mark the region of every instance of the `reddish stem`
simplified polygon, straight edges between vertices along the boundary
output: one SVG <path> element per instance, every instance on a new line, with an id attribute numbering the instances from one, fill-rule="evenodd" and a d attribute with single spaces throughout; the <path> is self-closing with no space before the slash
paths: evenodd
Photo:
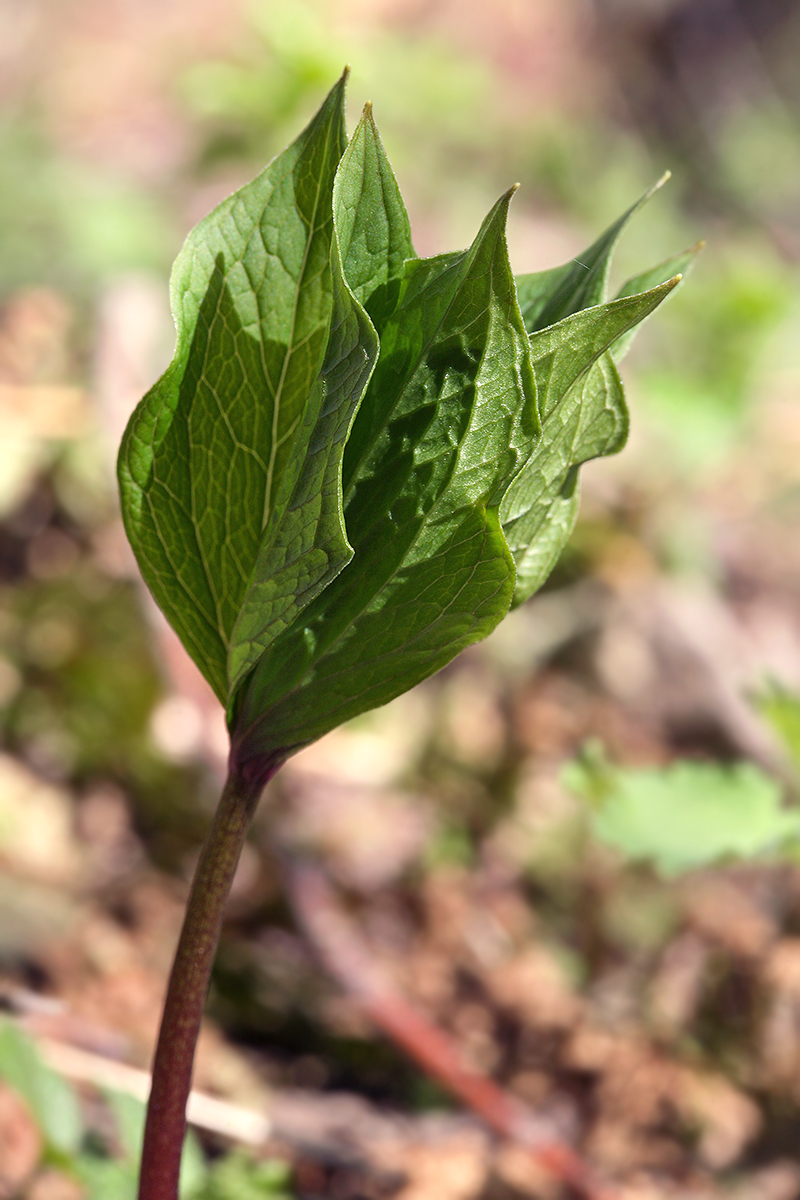
<path id="1" fill-rule="evenodd" d="M 259 797 L 276 767 L 264 773 L 248 775 L 231 770 L 198 861 L 168 985 L 153 1068 L 152 1084 L 145 1127 L 138 1200 L 177 1200 L 182 1149 L 186 1128 L 186 1105 L 191 1086 L 194 1053 L 222 923 L 224 909 L 242 849 Z"/>

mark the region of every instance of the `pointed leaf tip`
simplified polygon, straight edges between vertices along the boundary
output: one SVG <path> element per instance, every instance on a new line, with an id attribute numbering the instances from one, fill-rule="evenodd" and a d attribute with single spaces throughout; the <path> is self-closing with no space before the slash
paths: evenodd
<path id="1" fill-rule="evenodd" d="M 631 215 L 643 207 L 672 177 L 672 173 L 668 168 L 644 193 L 636 203 L 629 211 Z"/>
<path id="2" fill-rule="evenodd" d="M 658 192 L 666 184 L 672 179 L 672 172 L 667 168 L 662 175 L 658 175 L 657 180 L 646 191 L 643 197 L 639 199 L 637 206 L 639 208 Z"/>
<path id="3" fill-rule="evenodd" d="M 504 220 L 507 216 L 512 198 L 521 184 L 515 183 L 504 192 L 498 199 L 485 220 L 485 223 L 489 223 L 495 217 L 502 215 Z"/>
<path id="4" fill-rule="evenodd" d="M 345 96 L 350 73 L 350 67 L 348 63 L 344 68 L 341 75 L 330 90 L 327 97 L 319 111 L 321 113 L 324 109 L 326 105 L 332 101 L 338 101 L 341 107 L 343 113 L 344 112 Z"/>

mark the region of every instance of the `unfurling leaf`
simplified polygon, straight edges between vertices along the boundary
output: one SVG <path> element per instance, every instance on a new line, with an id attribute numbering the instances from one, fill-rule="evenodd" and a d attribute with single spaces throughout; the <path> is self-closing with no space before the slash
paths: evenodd
<path id="1" fill-rule="evenodd" d="M 606 294 L 611 252 L 635 205 L 577 261 L 514 281 L 504 231 L 511 190 L 493 206 L 469 250 L 423 259 L 415 256 L 404 202 L 367 107 L 349 145 L 344 134 L 344 76 L 296 142 L 194 229 L 174 266 L 171 296 L 178 334 L 174 361 L 131 417 L 120 452 L 119 473 L 125 526 L 148 586 L 226 708 L 236 761 L 268 768 L 349 717 L 389 700 L 443 666 L 462 648 L 486 636 L 509 609 L 540 587 L 564 546 L 577 513 L 577 470 L 587 459 L 616 451 L 625 441 L 628 418 L 616 363 L 636 327 L 674 287 L 693 251 L 635 278 L 609 303 Z"/>

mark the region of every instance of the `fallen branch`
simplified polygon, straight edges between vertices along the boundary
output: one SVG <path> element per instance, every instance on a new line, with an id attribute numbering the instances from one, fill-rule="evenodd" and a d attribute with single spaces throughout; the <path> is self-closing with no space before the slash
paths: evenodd
<path id="1" fill-rule="evenodd" d="M 316 866 L 284 849 L 282 857 L 286 888 L 297 920 L 330 975 L 355 999 L 364 1014 L 429 1074 L 503 1138 L 527 1146 L 536 1162 L 587 1200 L 613 1200 L 611 1193 L 601 1188 L 588 1164 L 554 1132 L 549 1122 L 535 1113 L 488 1078 L 464 1066 L 451 1039 L 420 1014 L 400 993 L 375 963 L 374 956 L 360 939 L 352 923 L 348 920 L 326 878 Z"/>
<path id="2" fill-rule="evenodd" d="M 147 1101 L 151 1087 L 151 1073 L 55 1040 L 39 1038 L 37 1044 L 44 1059 L 53 1070 L 74 1082 L 105 1088 L 135 1097 L 143 1102 Z M 187 1110 L 187 1122 L 191 1125 L 247 1145 L 262 1146 L 272 1131 L 272 1121 L 264 1115 L 194 1090 L 189 1095 Z"/>

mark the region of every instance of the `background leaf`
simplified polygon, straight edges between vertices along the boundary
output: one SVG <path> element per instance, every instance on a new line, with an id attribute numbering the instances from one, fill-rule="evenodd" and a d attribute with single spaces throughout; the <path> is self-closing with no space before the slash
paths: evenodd
<path id="1" fill-rule="evenodd" d="M 207 1182 L 196 1200 L 290 1200 L 289 1171 L 281 1162 L 255 1162 L 242 1152 L 235 1152 L 217 1162 L 211 1169 Z"/>
<path id="2" fill-rule="evenodd" d="M 71 1156 L 78 1151 L 83 1135 L 83 1122 L 76 1095 L 72 1087 L 44 1063 L 32 1041 L 12 1021 L 0 1019 L 0 1076 L 24 1099 L 46 1142 L 49 1150 L 60 1156 Z"/>
<path id="3" fill-rule="evenodd" d="M 759 694 L 754 697 L 755 706 L 777 735 L 789 756 L 794 773 L 800 777 L 800 697 L 793 691 L 781 684 L 773 681 Z"/>
<path id="4" fill-rule="evenodd" d="M 748 860 L 771 851 L 800 834 L 800 811 L 783 808 L 780 785 L 751 762 L 732 765 L 683 761 L 666 768 L 644 770 L 607 768 L 599 772 L 590 765 L 574 765 L 564 774 L 567 785 L 592 803 L 591 824 L 596 837 L 629 859 L 651 861 L 662 874 L 671 875 L 732 857 Z"/>

